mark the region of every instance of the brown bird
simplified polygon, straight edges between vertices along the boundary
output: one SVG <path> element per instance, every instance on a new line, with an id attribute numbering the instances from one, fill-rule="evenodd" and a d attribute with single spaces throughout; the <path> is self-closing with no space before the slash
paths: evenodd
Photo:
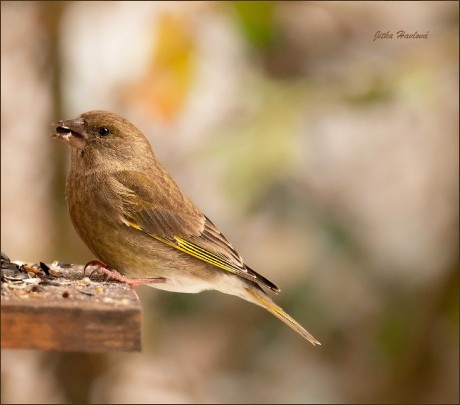
<path id="1" fill-rule="evenodd" d="M 234 295 L 265 308 L 314 345 L 321 344 L 297 322 L 272 301 L 262 288 L 280 292 L 276 285 L 247 266 L 233 247 L 216 227 L 181 190 L 169 174 L 157 160 L 146 137 L 129 121 L 113 113 L 98 110 L 84 113 L 77 119 L 57 122 L 55 137 L 65 141 L 71 146 L 71 166 L 66 185 L 66 195 L 72 222 L 80 237 L 102 263 L 124 276 L 117 278 L 133 285 L 146 284 L 156 288 L 174 292 L 195 293 L 205 290 L 214 290 Z"/>

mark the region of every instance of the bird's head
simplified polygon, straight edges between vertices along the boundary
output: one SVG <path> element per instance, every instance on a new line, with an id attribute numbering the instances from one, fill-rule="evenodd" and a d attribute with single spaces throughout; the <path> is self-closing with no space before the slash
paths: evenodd
<path id="1" fill-rule="evenodd" d="M 136 165 L 143 164 L 153 153 L 149 143 L 140 130 L 127 120 L 113 113 L 100 110 L 85 112 L 75 119 L 59 121 L 55 124 L 55 137 L 68 143 L 74 149 L 71 160 L 78 159 L 84 162 L 87 167 L 94 166 L 100 166 L 103 161 L 105 166 L 115 167 L 121 165 L 136 168 Z"/>

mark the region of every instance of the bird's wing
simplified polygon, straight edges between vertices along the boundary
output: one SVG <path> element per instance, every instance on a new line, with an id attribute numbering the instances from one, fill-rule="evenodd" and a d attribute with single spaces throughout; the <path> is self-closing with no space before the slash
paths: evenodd
<path id="1" fill-rule="evenodd" d="M 166 172 L 161 170 L 156 174 L 149 173 L 149 176 L 139 172 L 131 171 L 121 171 L 114 174 L 114 178 L 117 183 L 115 187 L 122 200 L 124 214 L 122 220 L 128 225 L 147 234 L 151 237 L 187 254 L 229 272 L 264 286 L 276 292 L 280 291 L 276 285 L 245 265 L 241 257 L 227 240 L 208 218 L 203 215 L 189 199 L 182 192 Z"/>

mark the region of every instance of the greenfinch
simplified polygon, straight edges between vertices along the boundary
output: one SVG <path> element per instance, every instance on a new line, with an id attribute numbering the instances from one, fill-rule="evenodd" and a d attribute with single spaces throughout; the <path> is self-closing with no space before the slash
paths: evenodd
<path id="1" fill-rule="evenodd" d="M 156 158 L 148 141 L 139 129 L 125 119 L 111 112 L 97 110 L 84 113 L 75 119 L 57 122 L 54 136 L 68 143 L 71 147 L 71 165 L 66 184 L 66 197 L 72 222 L 78 234 L 89 248 L 106 267 L 122 275 L 122 280 L 135 285 L 136 280 L 162 290 L 186 293 L 197 293 L 204 290 L 215 290 L 242 298 L 266 309 L 314 345 L 321 344 L 295 320 L 273 302 L 263 289 L 279 292 L 279 287 L 247 266 L 242 258 L 215 225 L 196 206 L 178 186 L 169 174 Z"/>

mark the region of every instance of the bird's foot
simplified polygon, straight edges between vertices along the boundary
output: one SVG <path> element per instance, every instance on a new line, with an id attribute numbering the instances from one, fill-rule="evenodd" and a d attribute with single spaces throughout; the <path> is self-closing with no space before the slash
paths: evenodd
<path id="1" fill-rule="evenodd" d="M 107 265 L 101 261 L 100 261 L 96 259 L 90 261 L 85 264 L 83 271 L 84 276 L 86 275 L 86 271 L 87 267 L 94 266 L 98 267 L 99 268 L 90 273 L 90 277 L 101 268 L 103 268 L 107 269 Z"/>
<path id="2" fill-rule="evenodd" d="M 162 283 L 166 281 L 166 279 L 162 277 L 144 278 L 133 278 L 121 275 L 120 273 L 115 270 L 110 270 L 105 263 L 98 260 L 92 260 L 85 265 L 84 270 L 85 275 L 86 268 L 90 266 L 97 266 L 97 269 L 92 271 L 90 274 L 90 278 L 95 273 L 101 274 L 105 274 L 107 277 L 107 279 L 112 279 L 129 285 L 131 289 L 138 299 L 139 299 L 134 287 L 141 285 L 147 285 L 155 283 Z"/>

